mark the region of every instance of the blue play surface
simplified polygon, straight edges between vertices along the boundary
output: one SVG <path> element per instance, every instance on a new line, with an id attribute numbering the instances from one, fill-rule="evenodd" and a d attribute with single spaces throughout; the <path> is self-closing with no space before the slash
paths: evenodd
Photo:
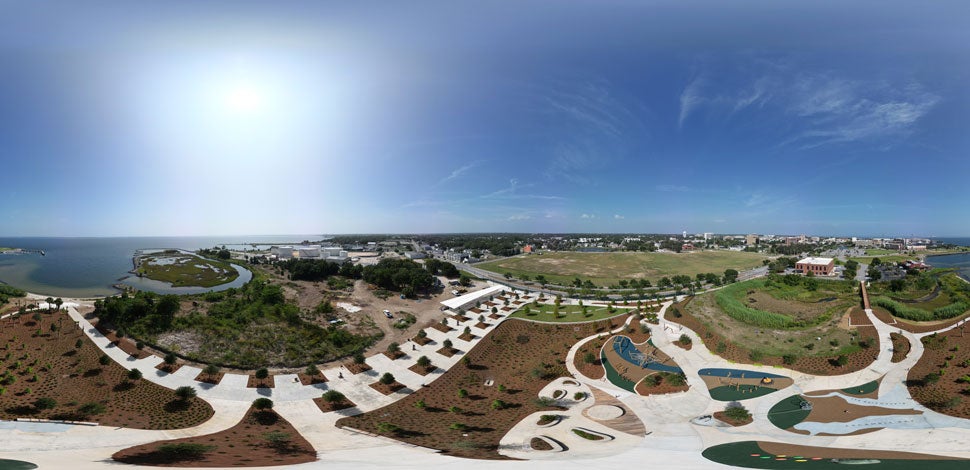
<path id="1" fill-rule="evenodd" d="M 625 336 L 617 336 L 613 342 L 613 348 L 616 353 L 627 362 L 635 366 L 664 372 L 677 373 L 684 373 L 680 367 L 666 365 L 650 360 L 643 362 L 643 353 L 637 349 L 630 338 Z"/>
<path id="2" fill-rule="evenodd" d="M 705 368 L 698 371 L 699 375 L 704 376 L 714 376 L 736 378 L 753 378 L 757 379 L 766 378 L 786 378 L 785 376 L 762 372 L 746 370 L 715 368 Z"/>

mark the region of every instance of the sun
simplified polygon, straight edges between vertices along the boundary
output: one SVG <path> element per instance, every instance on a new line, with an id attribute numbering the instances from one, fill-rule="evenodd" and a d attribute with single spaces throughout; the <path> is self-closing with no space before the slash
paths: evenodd
<path id="1" fill-rule="evenodd" d="M 258 88 L 250 84 L 242 83 L 229 86 L 224 96 L 224 104 L 229 111 L 242 113 L 254 113 L 259 111 L 264 105 L 264 93 Z"/>

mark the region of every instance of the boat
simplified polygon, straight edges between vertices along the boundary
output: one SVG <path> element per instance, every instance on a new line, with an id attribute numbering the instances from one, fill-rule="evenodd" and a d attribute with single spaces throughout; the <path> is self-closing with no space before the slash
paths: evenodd
<path id="1" fill-rule="evenodd" d="M 877 459 L 843 459 L 835 458 L 830 461 L 838 464 L 859 465 L 872 464 L 878 464 L 882 462 Z"/>

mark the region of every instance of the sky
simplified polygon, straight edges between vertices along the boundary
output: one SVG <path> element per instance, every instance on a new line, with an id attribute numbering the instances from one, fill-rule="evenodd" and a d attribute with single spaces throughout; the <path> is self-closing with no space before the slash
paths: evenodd
<path id="1" fill-rule="evenodd" d="M 970 1 L 575 1 L 457 2 L 29 1 L 0 1 L 0 236 L 151 236 L 295 233 L 579 232 L 696 233 L 970 236 Z"/>

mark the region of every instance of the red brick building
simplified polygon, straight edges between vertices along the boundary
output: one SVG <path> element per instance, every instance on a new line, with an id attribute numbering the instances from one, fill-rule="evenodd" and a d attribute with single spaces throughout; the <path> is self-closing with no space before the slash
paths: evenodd
<path id="1" fill-rule="evenodd" d="M 808 257 L 796 262 L 795 269 L 800 271 L 805 274 L 811 273 L 818 276 L 830 276 L 834 274 L 834 259 L 830 258 L 824 258 Z"/>

